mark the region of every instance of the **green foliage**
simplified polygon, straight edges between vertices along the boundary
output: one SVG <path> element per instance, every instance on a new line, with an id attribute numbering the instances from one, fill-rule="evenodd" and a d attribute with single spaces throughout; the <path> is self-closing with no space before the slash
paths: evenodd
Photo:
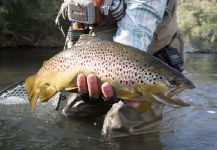
<path id="1" fill-rule="evenodd" d="M 9 27 L 8 28 L 13 31 L 25 31 L 24 26 L 25 28 L 29 27 L 28 30 L 29 30 L 37 24 L 41 22 L 50 22 L 50 21 L 54 22 L 55 17 L 57 14 L 60 4 L 56 3 L 60 1 L 50 0 L 45 0 L 47 1 L 41 0 L 3 0 L 3 9 L 5 9 L 5 11 L 2 17 L 0 18 L 4 17 L 5 21 L 9 23 Z"/>
<path id="2" fill-rule="evenodd" d="M 0 28 L 6 28 L 8 24 L 8 21 L 6 19 L 7 10 L 6 11 L 4 7 L 1 7 L 1 5 L 0 5 Z M 0 3 L 1 4 L 1 3 Z"/>
<path id="3" fill-rule="evenodd" d="M 54 21 L 63 0 L 0 0 L 0 46 L 10 46 L 11 43 L 16 46 L 23 42 L 22 46 L 28 43 L 27 45 L 36 46 L 38 45 L 43 46 L 49 45 L 49 41 L 50 43 L 56 45 L 52 42 L 57 41 L 64 42 L 59 40 L 61 35 L 54 23 Z M 208 45 L 217 45 L 217 0 L 179 0 L 180 5 L 179 5 L 177 13 L 178 15 L 178 24 L 181 30 L 184 34 L 185 38 L 190 44 L 198 46 L 199 45 Z"/>
<path id="4" fill-rule="evenodd" d="M 217 39 L 217 1 L 215 0 L 180 0 L 180 4 L 178 7 L 177 15 L 178 17 L 178 23 L 179 27 L 184 34 L 186 40 L 192 44 L 193 43 L 197 44 L 201 42 L 201 41 L 205 43 L 205 44 L 216 45 Z"/>
<path id="5" fill-rule="evenodd" d="M 18 35 L 22 35 L 22 37 L 29 40 L 33 45 L 37 45 L 37 42 L 41 41 L 46 40 L 46 37 L 53 34 L 55 35 L 59 32 L 54 22 L 62 1 L 58 0 L 1 0 L 0 5 L 0 33 L 2 33 L 2 35 L 5 35 L 4 38 L 8 38 L 8 34 L 10 33 L 10 38 L 11 36 L 14 38 L 18 36 Z M 15 40 L 11 38 L 6 40 L 13 40 L 11 41 Z M 0 47 L 1 45 L 1 40 L 0 42 Z"/>

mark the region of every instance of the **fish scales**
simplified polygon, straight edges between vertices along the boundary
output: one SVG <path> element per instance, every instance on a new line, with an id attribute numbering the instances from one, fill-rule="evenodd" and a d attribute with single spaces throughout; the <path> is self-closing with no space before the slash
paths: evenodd
<path id="1" fill-rule="evenodd" d="M 114 81 L 118 81 L 123 84 L 128 85 L 143 83 L 141 79 L 140 72 L 147 71 L 146 80 L 152 84 L 156 80 L 161 78 L 160 74 L 156 72 L 151 71 L 151 64 L 153 63 L 152 56 L 146 53 L 141 52 L 136 49 L 127 46 L 123 48 L 123 45 L 117 43 L 104 41 L 94 41 L 96 42 L 91 42 L 85 45 L 83 43 L 75 45 L 75 47 L 69 50 L 66 50 L 56 55 L 56 56 L 49 60 L 49 63 L 46 63 L 42 69 L 38 73 L 39 77 L 43 72 L 57 72 L 55 71 L 62 72 L 72 70 L 79 66 L 83 69 L 91 69 L 101 80 L 106 81 L 112 82 Z"/>
<path id="2" fill-rule="evenodd" d="M 108 82 L 112 85 L 117 98 L 124 100 L 131 100 L 143 102 L 145 101 L 149 103 L 158 103 L 175 106 L 189 106 L 189 104 L 176 96 L 186 89 L 190 89 L 194 88 L 194 84 L 190 81 L 182 74 L 156 58 L 150 54 L 128 46 L 109 41 L 103 41 L 88 35 L 83 35 L 72 49 L 63 51 L 53 57 L 49 60 L 44 62 L 42 67 L 35 75 L 31 76 L 25 80 L 25 85 L 33 111 L 39 97 L 43 103 L 47 101 L 58 91 L 63 90 L 68 90 L 77 88 L 76 81 L 77 75 L 80 73 L 87 75 L 94 72 L 102 82 Z"/>

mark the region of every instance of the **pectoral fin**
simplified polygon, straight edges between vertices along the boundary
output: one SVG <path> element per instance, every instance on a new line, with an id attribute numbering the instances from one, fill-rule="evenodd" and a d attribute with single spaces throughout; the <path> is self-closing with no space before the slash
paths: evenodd
<path id="1" fill-rule="evenodd" d="M 116 95 L 119 99 L 126 100 L 131 100 L 135 98 L 135 96 L 132 92 L 127 89 L 123 88 L 124 89 L 117 89 L 116 91 Z"/>
<path id="2" fill-rule="evenodd" d="M 144 112 L 151 108 L 151 103 L 146 99 L 147 98 L 143 96 L 137 88 L 138 87 L 134 87 L 128 88 L 130 87 L 124 87 L 120 85 L 116 84 L 111 85 L 113 86 L 114 90 L 116 93 L 116 97 L 124 101 L 133 102 L 133 101 L 140 102 L 140 104 L 138 108 L 136 109 L 140 112 Z"/>
<path id="3" fill-rule="evenodd" d="M 78 92 L 78 87 L 68 87 L 64 89 L 69 92 L 76 93 Z"/>
<path id="4" fill-rule="evenodd" d="M 56 87 L 49 84 L 49 83 L 45 83 L 41 85 L 40 88 L 39 96 L 42 102 L 47 102 L 57 91 Z"/>
<path id="5" fill-rule="evenodd" d="M 117 98 L 118 98 L 125 101 L 136 101 L 140 102 L 144 101 L 144 97 L 139 93 L 135 92 L 136 91 L 132 88 L 126 87 L 116 84 L 112 84 L 114 90 Z"/>

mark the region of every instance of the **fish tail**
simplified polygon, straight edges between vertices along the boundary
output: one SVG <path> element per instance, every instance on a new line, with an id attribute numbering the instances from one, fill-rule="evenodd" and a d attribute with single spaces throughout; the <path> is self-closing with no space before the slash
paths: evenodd
<path id="1" fill-rule="evenodd" d="M 35 85 L 34 87 L 35 83 L 34 85 L 36 75 L 33 75 L 29 77 L 25 80 L 25 88 L 27 92 L 28 96 L 28 100 L 30 101 L 31 108 L 31 112 L 32 110 L 33 112 L 36 105 L 37 100 L 39 96 L 39 94 L 35 89 Z"/>
<path id="2" fill-rule="evenodd" d="M 38 93 L 34 93 L 34 94 L 30 102 L 31 108 L 32 113 L 33 112 L 35 108 L 37 100 L 38 100 L 39 94 Z"/>
<path id="3" fill-rule="evenodd" d="M 29 77 L 25 80 L 25 87 L 28 94 L 29 94 L 33 86 L 33 81 L 34 83 L 35 77 L 37 75 L 33 75 Z"/>

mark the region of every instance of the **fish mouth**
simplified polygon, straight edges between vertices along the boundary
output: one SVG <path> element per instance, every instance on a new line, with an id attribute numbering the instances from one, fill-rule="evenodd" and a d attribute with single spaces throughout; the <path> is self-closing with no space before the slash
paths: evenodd
<path id="1" fill-rule="evenodd" d="M 176 85 L 175 86 L 170 84 L 169 86 L 172 88 L 165 94 L 168 95 L 178 95 L 179 94 L 186 89 L 194 89 L 195 87 L 195 86 L 191 81 L 187 79 L 188 80 L 185 80 L 184 84 Z"/>
<path id="2" fill-rule="evenodd" d="M 189 84 L 189 86 L 183 85 L 181 85 L 177 87 L 172 88 L 164 95 L 168 98 L 166 99 L 164 99 L 174 107 L 178 107 L 182 106 L 183 107 L 187 107 L 191 105 L 190 102 L 179 97 L 178 96 L 180 93 L 186 89 L 193 89 L 195 86 L 193 84 Z"/>
<path id="3" fill-rule="evenodd" d="M 176 96 L 180 94 L 180 93 L 186 89 L 186 87 L 184 86 L 180 86 L 172 88 L 166 93 L 166 96 L 170 97 L 176 95 Z"/>
<path id="4" fill-rule="evenodd" d="M 182 107 L 187 107 L 191 105 L 190 102 L 181 98 L 176 95 L 173 95 L 172 97 L 165 99 L 168 103 L 166 103 L 170 106 L 179 108 Z"/>
<path id="5" fill-rule="evenodd" d="M 195 85 L 189 80 L 188 79 L 185 83 L 185 87 L 188 89 L 194 89 L 195 87 Z"/>

